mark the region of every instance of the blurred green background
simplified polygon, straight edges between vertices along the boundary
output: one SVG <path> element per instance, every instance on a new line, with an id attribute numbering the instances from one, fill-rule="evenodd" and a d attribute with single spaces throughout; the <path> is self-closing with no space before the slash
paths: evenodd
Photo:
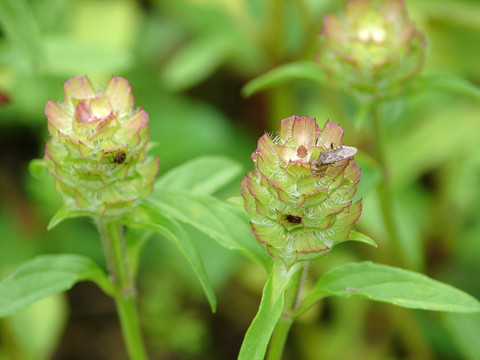
<path id="1" fill-rule="evenodd" d="M 359 190 L 364 199 L 363 213 L 357 228 L 379 242 L 378 250 L 348 242 L 311 267 L 311 282 L 329 269 L 344 262 L 366 260 L 388 263 L 381 245 L 387 240 L 375 190 L 381 173 L 375 160 L 372 131 L 368 119 L 360 129 L 353 120 L 358 109 L 352 99 L 307 80 L 294 80 L 244 99 L 240 91 L 248 81 L 286 62 L 314 59 L 323 16 L 342 10 L 342 0 L 0 0 L 0 274 L 2 278 L 19 264 L 41 253 L 74 253 L 88 255 L 105 267 L 102 246 L 94 227 L 86 218 L 70 220 L 47 232 L 47 223 L 61 204 L 49 176 L 33 177 L 28 173 L 28 161 L 43 156 L 43 143 L 48 137 L 44 107 L 48 100 L 61 101 L 63 94 L 62 84 L 72 76 L 88 75 L 94 84 L 105 84 L 111 75 L 129 79 L 137 106 L 145 108 L 150 117 L 151 140 L 159 144 L 153 151 L 161 156 L 161 174 L 190 159 L 207 154 L 223 154 L 242 162 L 246 173 L 251 165 L 250 155 L 264 131 L 275 131 L 280 120 L 294 114 L 315 117 L 321 126 L 327 119 L 340 124 L 345 132 L 344 142 L 360 149 L 356 159 L 363 171 Z M 394 181 L 397 219 L 410 260 L 409 267 L 480 297 L 480 101 L 463 96 L 434 90 L 390 101 L 382 109 L 389 133 L 389 157 Z M 165 241 L 150 241 L 142 256 L 138 290 L 142 325 L 152 359 L 236 359 L 243 336 L 258 307 L 266 275 L 255 264 L 216 245 L 213 241 L 192 229 L 191 234 L 201 252 L 218 297 L 218 312 L 213 315 L 185 259 Z M 355 299 L 331 298 L 311 310 L 294 324 L 285 353 L 285 360 L 348 359 L 480 359 L 480 316 L 400 310 L 392 306 Z M 43 300 L 12 317 L 0 320 L 0 359 L 126 359 L 113 302 L 91 283 L 81 283 L 66 294 Z M 418 0 L 406 2 L 411 15 L 428 39 L 428 50 L 424 73 L 441 72 L 458 76 L 480 86 L 480 3 L 475 0 Z M 240 195 L 240 178 L 217 195 L 221 198 Z"/>

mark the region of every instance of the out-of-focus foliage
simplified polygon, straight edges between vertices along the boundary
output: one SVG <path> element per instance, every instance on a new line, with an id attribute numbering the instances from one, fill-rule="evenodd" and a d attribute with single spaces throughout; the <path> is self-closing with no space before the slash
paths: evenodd
<path id="1" fill-rule="evenodd" d="M 351 261 L 370 260 L 387 264 L 384 252 L 386 237 L 375 190 L 380 177 L 368 115 L 349 98 L 313 81 L 309 76 L 272 87 L 249 98 L 241 98 L 241 89 L 248 81 L 286 63 L 314 61 L 323 16 L 342 10 L 344 1 L 290 0 L 117 0 L 1 0 L 0 7 L 0 272 L 2 278 L 19 264 L 40 254 L 72 253 L 89 256 L 104 267 L 101 244 L 93 226 L 85 219 L 68 220 L 47 233 L 46 225 L 60 205 L 60 197 L 54 190 L 53 181 L 43 173 L 34 178 L 26 172 L 29 160 L 43 156 L 43 143 L 47 138 L 45 106 L 48 100 L 62 101 L 62 84 L 71 77 L 88 75 L 94 83 L 106 83 L 112 75 L 129 79 L 137 105 L 145 108 L 150 118 L 151 141 L 159 145 L 151 150 L 160 156 L 160 174 L 199 155 L 220 154 L 232 157 L 244 164 L 244 172 L 227 187 L 215 193 L 222 199 L 240 195 L 240 181 L 251 162 L 250 157 L 262 132 L 277 129 L 277 122 L 294 114 L 315 117 L 321 127 L 328 119 L 343 126 L 344 142 L 360 149 L 355 158 L 362 170 L 359 192 L 363 198 L 363 212 L 357 228 L 377 241 L 378 249 L 348 243 L 310 268 L 314 279 L 335 266 Z M 472 96 L 448 91 L 448 84 L 425 84 L 426 89 L 383 104 L 381 115 L 387 125 L 397 218 L 413 268 L 479 297 L 480 215 L 480 102 Z M 218 310 L 213 316 L 191 269 L 164 239 L 148 243 L 140 264 L 140 310 L 148 346 L 153 359 L 233 359 L 237 354 L 244 334 L 257 308 L 266 273 L 257 265 L 221 248 L 191 227 L 189 235 L 197 245 L 217 294 Z M 478 317 L 409 311 L 358 299 L 331 298 L 303 315 L 293 329 L 284 358 L 314 360 L 320 354 L 327 359 L 369 358 L 475 359 L 478 353 L 476 338 L 480 337 Z M 45 323 L 42 340 L 22 324 L 22 313 L 0 322 L 0 359 L 121 358 L 117 344 L 121 341 L 113 303 L 87 286 L 81 294 L 74 289 L 68 293 L 69 310 L 43 302 L 30 309 Z M 474 0 L 407 0 L 410 16 L 427 39 L 427 54 L 423 77 L 436 73 L 455 75 L 479 86 L 480 3 Z M 362 118 L 363 127 L 353 119 Z"/>

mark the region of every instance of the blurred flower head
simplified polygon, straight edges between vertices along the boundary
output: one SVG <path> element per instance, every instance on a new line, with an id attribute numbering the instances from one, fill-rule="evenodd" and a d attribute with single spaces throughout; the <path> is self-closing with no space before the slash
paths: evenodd
<path id="1" fill-rule="evenodd" d="M 340 17 L 329 15 L 324 18 L 323 27 L 320 37 L 320 44 L 319 63 L 329 76 L 333 83 L 351 94 L 360 101 L 397 95 L 402 92 L 408 82 L 420 72 L 423 65 L 425 54 L 425 37 L 416 27 L 414 22 L 410 20 L 403 0 L 387 0 L 383 1 L 365 0 L 351 0 L 346 4 L 345 13 Z"/>
<path id="2" fill-rule="evenodd" d="M 257 150 L 251 155 L 255 167 L 242 181 L 242 193 L 246 211 L 250 216 L 252 230 L 258 241 L 266 245 L 268 252 L 275 257 L 279 257 L 287 263 L 292 263 L 298 260 L 311 260 L 319 257 L 340 242 L 347 239 L 353 225 L 358 219 L 361 213 L 361 201 L 352 202 L 360 176 L 360 170 L 351 157 L 353 148 L 342 146 L 343 130 L 337 125 L 328 121 L 321 130 L 313 118 L 293 116 L 281 121 L 278 137 L 272 139 L 267 133 L 259 139 Z M 332 161 L 324 161 L 327 157 Z"/>
<path id="3" fill-rule="evenodd" d="M 152 190 L 159 166 L 158 158 L 147 158 L 146 151 L 149 139 L 148 128 L 148 115 L 143 109 L 133 110 L 134 102 L 129 83 L 123 78 L 111 78 L 103 90 L 97 91 L 87 77 L 74 77 L 64 84 L 64 103 L 49 101 L 46 106 L 46 114 L 48 122 L 48 128 L 51 138 L 46 142 L 44 158 L 49 172 L 55 181 L 56 189 L 63 197 L 65 211 L 79 215 L 104 216 L 121 216 L 132 207 L 136 199 L 148 195 Z"/>

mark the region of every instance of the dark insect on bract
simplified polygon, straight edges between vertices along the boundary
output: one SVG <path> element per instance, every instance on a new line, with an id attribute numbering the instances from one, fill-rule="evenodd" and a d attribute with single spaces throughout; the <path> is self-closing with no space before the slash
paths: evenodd
<path id="1" fill-rule="evenodd" d="M 302 219 L 300 216 L 292 215 L 290 214 L 286 216 L 286 220 L 291 223 L 297 224 L 301 223 Z"/>
<path id="2" fill-rule="evenodd" d="M 124 151 L 117 153 L 114 157 L 113 162 L 117 164 L 121 164 L 125 162 L 126 158 L 126 155 Z"/>

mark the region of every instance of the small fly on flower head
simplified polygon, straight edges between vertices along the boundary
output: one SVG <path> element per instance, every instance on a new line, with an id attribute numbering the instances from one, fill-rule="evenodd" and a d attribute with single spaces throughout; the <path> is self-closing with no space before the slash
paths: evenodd
<path id="1" fill-rule="evenodd" d="M 355 155 L 357 151 L 357 148 L 349 146 L 345 146 L 341 145 L 329 151 L 323 152 L 319 155 L 318 161 L 320 165 L 325 165 L 340 161 L 346 159 Z"/>

